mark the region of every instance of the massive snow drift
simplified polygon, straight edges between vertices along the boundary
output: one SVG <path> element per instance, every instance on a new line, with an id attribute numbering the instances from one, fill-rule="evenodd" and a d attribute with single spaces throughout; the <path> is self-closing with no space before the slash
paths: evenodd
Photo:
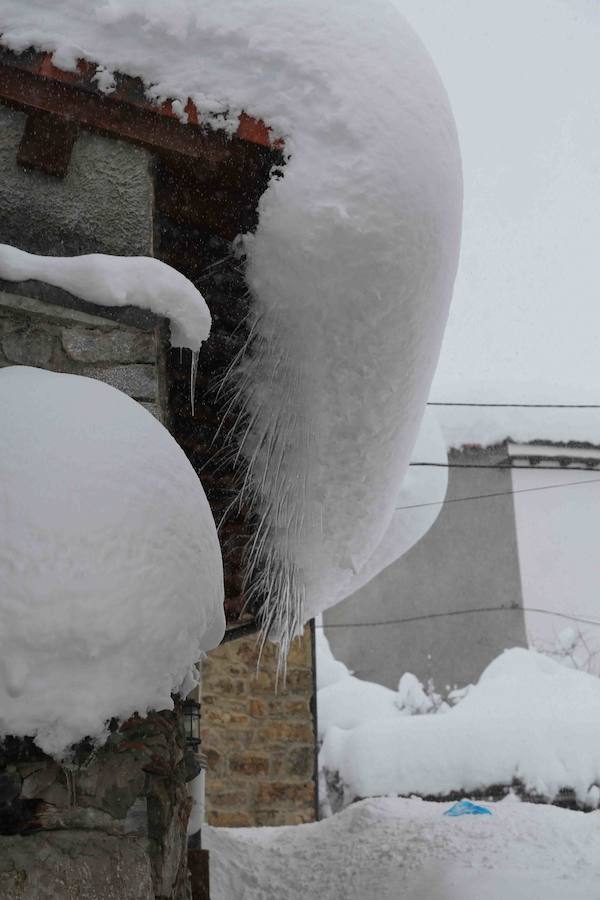
<path id="1" fill-rule="evenodd" d="M 215 527 L 202 487 L 181 449 L 157 420 L 135 401 L 104 383 L 74 375 L 57 374 L 24 367 L 0 369 L 0 533 L 0 734 L 33 735 L 44 752 L 59 756 L 83 736 L 101 739 L 108 719 L 172 707 L 171 693 L 191 684 L 188 675 L 202 652 L 218 645 L 224 631 L 222 563 Z"/>
<path id="2" fill-rule="evenodd" d="M 100 7 L 83 0 L 60 0 L 50 5 L 42 0 L 4 0 L 0 14 L 2 42 L 19 51 L 31 45 L 55 52 L 55 64 L 69 67 L 82 57 L 103 65 L 99 83 L 109 88 L 113 69 L 142 78 L 154 99 L 177 99 L 180 112 L 189 96 L 210 123 L 234 133 L 241 110 L 266 122 L 285 142 L 287 161 L 282 178 L 273 178 L 261 200 L 256 234 L 246 236 L 247 280 L 256 302 L 253 353 L 238 373 L 250 427 L 243 451 L 250 468 L 253 503 L 261 523 L 254 554 L 259 595 L 267 597 L 264 628 L 286 640 L 300 623 L 337 600 L 374 553 L 391 519 L 416 437 L 438 354 L 457 266 L 461 221 L 462 185 L 458 143 L 447 96 L 426 50 L 390 0 L 306 0 L 302 3 L 277 0 L 172 0 L 110 0 Z"/>

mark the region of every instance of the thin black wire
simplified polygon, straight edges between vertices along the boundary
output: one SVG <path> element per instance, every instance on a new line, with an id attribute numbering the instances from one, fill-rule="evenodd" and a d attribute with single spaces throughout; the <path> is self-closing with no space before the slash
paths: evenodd
<path id="1" fill-rule="evenodd" d="M 404 506 L 394 508 L 397 511 L 428 507 L 435 505 L 443 505 L 453 503 L 503 496 L 561 488 L 592 483 L 600 483 L 600 477 L 593 479 L 587 479 L 575 482 L 566 482 L 562 484 L 555 484 L 514 490 L 506 491 L 492 492 L 487 494 L 473 495 L 465 497 L 453 498 L 447 498 L 442 500 Z"/>
<path id="2" fill-rule="evenodd" d="M 509 611 L 530 612 L 554 616 L 584 624 L 600 626 L 600 621 L 580 616 L 538 608 L 517 606 L 491 606 L 426 614 L 402 618 L 376 622 L 340 623 L 334 623 L 323 625 L 315 625 L 316 628 L 344 628 L 367 627 L 377 627 L 409 623 L 433 619 L 505 610 Z"/>
<path id="3" fill-rule="evenodd" d="M 453 402 L 429 401 L 427 406 L 454 407 L 500 408 L 526 408 L 549 409 L 600 409 L 600 404 L 556 404 L 534 403 L 511 403 L 489 402 Z"/>

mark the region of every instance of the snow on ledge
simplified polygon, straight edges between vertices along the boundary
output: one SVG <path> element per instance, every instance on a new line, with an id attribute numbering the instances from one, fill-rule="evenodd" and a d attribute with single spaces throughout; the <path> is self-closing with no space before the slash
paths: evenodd
<path id="1" fill-rule="evenodd" d="M 169 319 L 171 323 L 171 346 L 183 347 L 197 352 L 210 333 L 211 321 L 210 313 L 202 295 L 186 277 L 165 263 L 152 257 L 125 257 L 96 254 L 68 257 L 38 256 L 5 244 L 0 244 L 0 277 L 8 281 L 38 280 L 62 289 L 85 301 L 104 307 L 120 307 L 130 305 L 145 309 Z"/>

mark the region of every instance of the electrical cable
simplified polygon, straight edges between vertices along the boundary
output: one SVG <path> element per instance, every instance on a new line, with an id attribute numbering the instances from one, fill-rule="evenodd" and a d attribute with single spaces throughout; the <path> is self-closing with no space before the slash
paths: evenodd
<path id="1" fill-rule="evenodd" d="M 492 606 L 425 614 L 408 617 L 377 622 L 337 623 L 332 623 L 324 625 L 315 625 L 316 628 L 344 628 L 367 627 L 378 627 L 401 624 L 440 618 L 506 610 L 507 611 L 530 612 L 554 616 L 583 624 L 600 626 L 600 621 L 581 616 L 537 608 L 514 605 L 515 606 Z"/>
<path id="2" fill-rule="evenodd" d="M 446 498 L 442 500 L 396 507 L 395 511 L 414 509 L 460 502 L 505 496 L 524 493 L 535 492 L 593 483 L 600 483 L 600 478 L 595 478 L 572 482 L 568 482 L 561 484 L 556 484 L 506 491 L 493 492 L 486 494 L 481 494 L 455 498 Z"/>
<path id="3" fill-rule="evenodd" d="M 555 409 L 600 409 L 600 404 L 561 404 L 539 403 L 512 403 L 490 402 L 464 402 L 442 401 L 428 401 L 427 406 L 448 407 L 502 408 Z"/>

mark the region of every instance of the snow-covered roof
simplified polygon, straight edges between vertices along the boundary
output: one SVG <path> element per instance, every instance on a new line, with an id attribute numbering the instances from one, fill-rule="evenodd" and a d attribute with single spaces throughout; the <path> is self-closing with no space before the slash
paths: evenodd
<path id="1" fill-rule="evenodd" d="M 600 445 L 600 408 L 596 407 L 594 397 L 583 401 L 583 406 L 570 405 L 568 400 L 561 407 L 559 393 L 547 405 L 525 404 L 521 406 L 484 404 L 480 405 L 434 405 L 435 414 L 440 424 L 447 446 L 458 448 L 465 445 L 493 446 L 508 441 L 523 443 L 542 441 L 555 444 L 573 441 Z"/>
<path id="2" fill-rule="evenodd" d="M 456 271 L 461 225 L 462 185 L 458 143 L 447 96 L 428 55 L 391 0 L 285 3 L 274 0 L 229 0 L 216 4 L 201 0 L 113 0 L 100 8 L 81 0 L 53 2 L 5 0 L 0 15 L 3 45 L 17 52 L 33 47 L 53 54 L 53 65 L 75 72 L 81 59 L 99 64 L 95 83 L 110 95 L 114 72 L 141 78 L 153 103 L 171 102 L 171 111 L 185 119 L 194 108 L 202 121 L 233 136 L 239 129 L 243 114 L 263 123 L 286 142 L 284 177 L 272 178 L 260 201 L 257 231 L 244 235 L 247 283 L 254 298 L 251 351 L 232 376 L 239 389 L 247 493 L 260 524 L 250 553 L 254 591 L 263 596 L 263 628 L 286 642 L 302 622 L 339 598 L 378 547 L 390 523 L 417 433 L 437 358 Z"/>

